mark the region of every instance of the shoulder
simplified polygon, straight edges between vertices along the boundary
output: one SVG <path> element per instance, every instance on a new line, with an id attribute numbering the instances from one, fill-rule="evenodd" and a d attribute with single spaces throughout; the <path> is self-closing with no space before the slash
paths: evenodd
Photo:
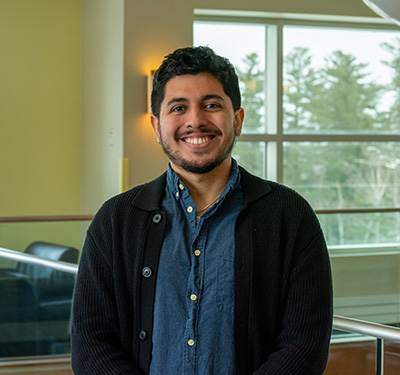
<path id="1" fill-rule="evenodd" d="M 276 203 L 281 203 L 287 206 L 293 205 L 298 206 L 311 207 L 308 201 L 300 194 L 292 188 L 286 185 L 272 181 L 267 181 L 268 184 L 271 190 L 271 194 L 273 198 Z"/>
<path id="2" fill-rule="evenodd" d="M 247 209 L 249 219 L 254 232 L 259 240 L 261 245 L 266 242 L 271 241 L 271 233 L 275 234 L 273 238 L 278 239 L 283 243 L 294 245 L 288 246 L 287 249 L 310 249 L 314 247 L 306 247 L 312 243 L 318 243 L 320 247 L 325 247 L 324 242 L 323 235 L 319 221 L 312 207 L 307 200 L 292 188 L 276 182 L 261 179 L 253 176 L 249 180 L 255 184 L 264 188 L 267 192 L 256 200 L 248 204 Z M 251 189 L 252 184 L 248 184 L 248 189 Z M 298 250 L 299 255 L 304 253 Z"/>
<path id="3" fill-rule="evenodd" d="M 164 174 L 156 179 L 144 184 L 136 186 L 125 192 L 119 194 L 111 198 L 104 202 L 94 217 L 91 227 L 96 226 L 98 227 L 111 226 L 118 222 L 125 222 L 128 218 L 136 215 L 140 212 L 146 213 L 148 211 L 152 211 L 157 210 L 160 204 L 165 186 L 165 176 Z"/>
<path id="4" fill-rule="evenodd" d="M 319 232 L 321 228 L 317 217 L 313 209 L 307 200 L 292 188 L 276 182 L 262 179 L 242 170 L 241 175 L 242 187 L 246 206 L 253 225 L 258 226 L 266 226 L 277 229 L 282 228 L 287 231 L 292 230 L 296 231 L 300 228 L 311 233 Z"/>
<path id="5" fill-rule="evenodd" d="M 107 200 L 102 206 L 99 211 L 112 211 L 116 210 L 119 211 L 134 206 L 146 210 L 152 210 L 157 209 L 161 201 L 165 187 L 165 173 L 157 178 L 149 182 L 134 187 Z"/>
<path id="6" fill-rule="evenodd" d="M 280 183 L 263 179 L 252 174 L 241 168 L 241 184 L 245 197 L 249 203 L 254 202 L 258 204 L 264 204 L 271 205 L 275 207 L 296 209 L 300 207 L 310 209 L 312 208 L 306 199 L 293 189 Z"/>

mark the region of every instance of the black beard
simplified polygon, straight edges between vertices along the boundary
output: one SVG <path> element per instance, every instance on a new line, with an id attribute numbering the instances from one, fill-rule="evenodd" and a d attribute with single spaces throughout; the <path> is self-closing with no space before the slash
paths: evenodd
<path id="1" fill-rule="evenodd" d="M 164 152 L 168 157 L 171 162 L 188 172 L 195 174 L 203 174 L 207 173 L 211 171 L 220 165 L 226 158 L 231 156 L 232 150 L 235 144 L 235 136 L 230 145 L 226 151 L 218 155 L 212 160 L 207 161 L 203 163 L 196 163 L 179 157 L 179 155 L 174 154 L 164 143 L 161 136 L 160 142 Z"/>

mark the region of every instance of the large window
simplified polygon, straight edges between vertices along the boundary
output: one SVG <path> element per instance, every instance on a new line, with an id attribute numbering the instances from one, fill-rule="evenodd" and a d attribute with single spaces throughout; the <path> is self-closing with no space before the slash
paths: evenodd
<path id="1" fill-rule="evenodd" d="M 387 24 L 330 22 L 256 18 L 248 20 L 230 18 L 229 20 L 198 17 L 194 25 L 194 45 L 210 45 L 218 53 L 229 58 L 236 67 L 240 80 L 245 117 L 244 130 L 234 150 L 234 157 L 248 170 L 262 177 L 275 180 L 292 187 L 304 196 L 318 213 L 330 249 L 334 271 L 343 280 L 335 282 L 337 297 L 342 297 L 340 304 L 349 296 L 366 297 L 371 293 L 361 289 L 370 282 L 391 284 L 389 289 L 384 284 L 379 292 L 374 292 L 371 298 L 384 295 L 398 305 L 400 284 L 399 280 L 400 206 L 400 33 L 398 28 Z M 398 322 L 398 307 L 392 316 L 379 316 L 375 320 L 387 323 Z M 374 272 L 375 277 L 372 282 L 370 269 L 374 264 L 383 268 Z M 368 266 L 359 267 L 367 261 Z M 363 314 L 354 314 L 363 319 Z"/>
<path id="2" fill-rule="evenodd" d="M 233 153 L 240 163 L 255 174 L 282 182 L 294 188 L 307 198 L 316 210 L 339 209 L 387 208 L 400 207 L 400 34 L 397 30 L 361 28 L 354 24 L 337 27 L 328 24 L 324 26 L 287 24 L 283 22 L 261 24 L 209 22 L 197 21 L 194 26 L 194 45 L 210 45 L 218 53 L 228 57 L 235 64 L 240 79 L 245 113 L 244 132 Z M 328 230 L 328 242 L 333 245 L 348 243 L 398 242 L 399 222 L 396 214 L 382 216 L 382 220 L 371 219 L 359 220 L 360 229 L 348 225 L 337 231 Z"/>

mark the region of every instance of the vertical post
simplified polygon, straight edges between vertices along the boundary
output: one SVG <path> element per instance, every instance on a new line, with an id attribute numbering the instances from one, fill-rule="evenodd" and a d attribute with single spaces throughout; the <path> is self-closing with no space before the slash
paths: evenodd
<path id="1" fill-rule="evenodd" d="M 379 338 L 377 338 L 376 349 L 376 375 L 383 375 L 384 373 L 384 340 Z"/>

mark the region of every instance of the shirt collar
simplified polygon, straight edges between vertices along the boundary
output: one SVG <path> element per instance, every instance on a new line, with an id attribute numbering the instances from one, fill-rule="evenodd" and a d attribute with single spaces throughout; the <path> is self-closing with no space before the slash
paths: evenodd
<path id="1" fill-rule="evenodd" d="M 133 194 L 132 199 L 132 204 L 136 207 L 147 211 L 154 210 L 159 210 L 161 206 L 163 195 L 166 191 L 167 171 L 157 178 L 141 186 L 137 187 L 126 194 Z M 241 185 L 243 191 L 245 206 L 254 202 L 271 192 L 271 186 L 269 182 L 253 175 L 252 175 L 243 168 L 239 167 L 239 175 L 238 179 Z"/>
<path id="2" fill-rule="evenodd" d="M 166 191 L 174 196 L 178 201 L 181 195 L 181 192 L 187 189 L 183 182 L 172 168 L 170 163 L 168 167 L 166 180 L 167 182 L 166 187 Z M 220 196 L 220 199 L 224 199 L 228 193 L 238 186 L 240 182 L 240 171 L 236 160 L 232 158 L 232 163 L 231 167 L 230 176 L 228 182 Z"/>

